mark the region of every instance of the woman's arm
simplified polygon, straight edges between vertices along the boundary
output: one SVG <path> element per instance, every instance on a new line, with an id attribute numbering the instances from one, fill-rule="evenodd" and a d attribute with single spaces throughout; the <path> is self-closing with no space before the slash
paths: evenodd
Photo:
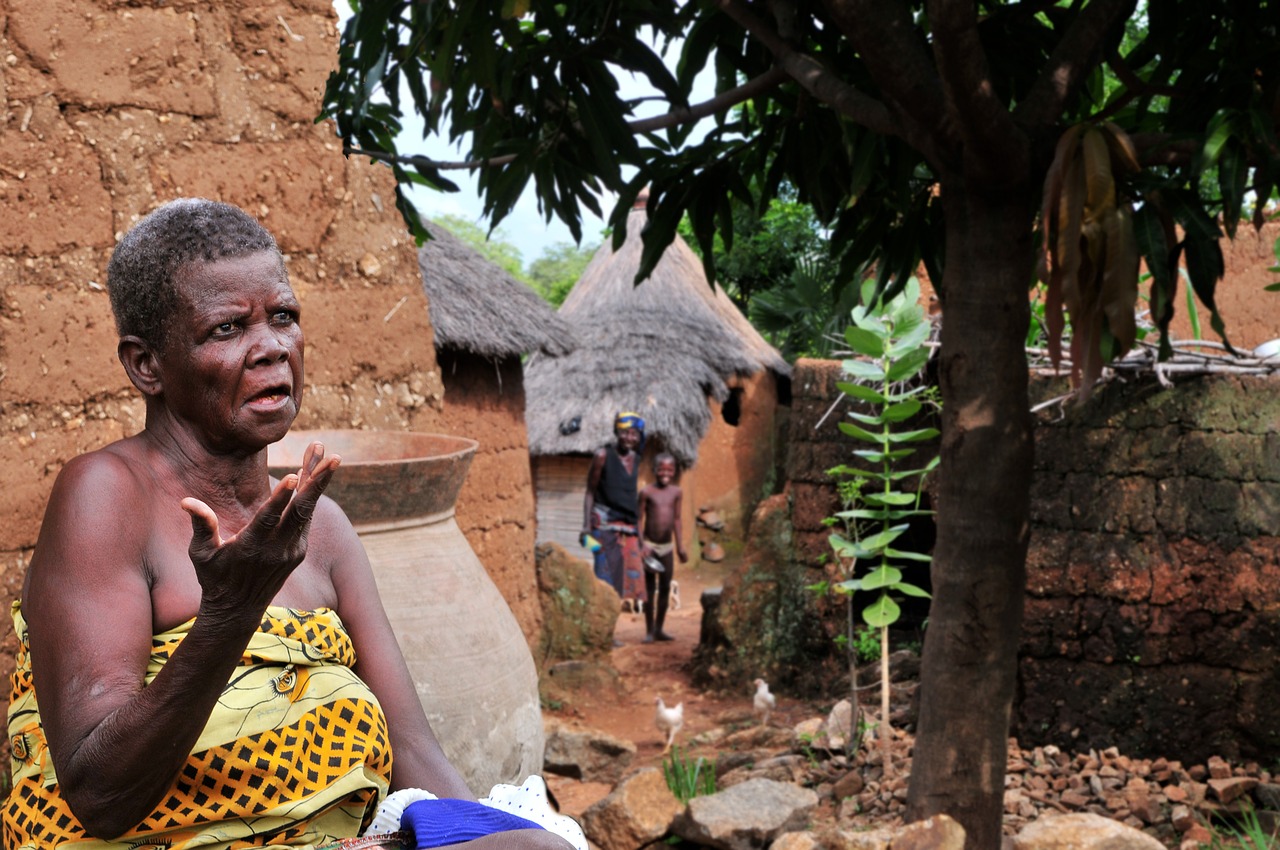
<path id="1" fill-rule="evenodd" d="M 302 558 L 310 506 L 323 489 L 331 469 L 314 479 L 306 476 L 295 498 L 296 475 L 281 483 L 238 537 L 222 542 L 202 511 L 194 505 L 192 551 L 203 594 L 195 624 L 152 683 L 143 687 L 152 639 L 151 571 L 145 560 L 151 529 L 135 512 L 150 496 L 123 458 L 101 451 L 69 462 L 55 484 L 24 589 L 24 613 L 28 624 L 33 674 L 50 751 L 67 803 L 89 833 L 108 839 L 128 831 L 154 810 L 184 764 L 274 592 Z"/>

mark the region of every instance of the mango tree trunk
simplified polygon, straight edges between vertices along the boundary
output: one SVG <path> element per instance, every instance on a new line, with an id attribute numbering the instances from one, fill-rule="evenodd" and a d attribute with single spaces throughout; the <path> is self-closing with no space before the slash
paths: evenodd
<path id="1" fill-rule="evenodd" d="M 1025 189 L 981 193 L 957 182 L 942 189 L 947 229 L 946 262 L 941 295 L 943 315 L 940 381 L 944 405 L 937 510 L 938 534 L 932 569 L 933 599 L 924 645 L 920 712 L 909 792 L 908 820 L 946 812 L 967 830 L 967 850 L 999 850 L 1001 839 L 1003 785 L 1024 591 L 1033 441 L 1024 346 L 1029 320 L 1028 288 L 1033 274 L 1032 194 Z"/>

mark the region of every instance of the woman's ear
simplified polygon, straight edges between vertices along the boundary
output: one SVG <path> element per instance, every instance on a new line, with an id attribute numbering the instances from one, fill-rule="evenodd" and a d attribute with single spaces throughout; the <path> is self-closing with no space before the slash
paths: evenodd
<path id="1" fill-rule="evenodd" d="M 158 358 L 152 345 L 136 336 L 122 336 L 118 343 L 118 356 L 131 382 L 140 392 L 149 397 L 159 395 L 163 388 Z"/>

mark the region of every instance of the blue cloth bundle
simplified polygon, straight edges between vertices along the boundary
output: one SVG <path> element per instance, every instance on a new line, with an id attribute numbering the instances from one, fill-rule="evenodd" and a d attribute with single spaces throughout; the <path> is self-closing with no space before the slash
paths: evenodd
<path id="1" fill-rule="evenodd" d="M 460 843 L 496 833 L 524 829 L 544 829 L 540 824 L 476 802 L 456 799 L 415 800 L 406 807 L 401 817 L 401 829 L 412 832 L 416 848 L 422 850 Z"/>

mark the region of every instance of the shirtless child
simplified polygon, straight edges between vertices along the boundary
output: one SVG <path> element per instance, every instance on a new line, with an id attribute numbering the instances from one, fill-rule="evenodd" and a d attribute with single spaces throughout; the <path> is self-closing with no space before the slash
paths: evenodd
<path id="1" fill-rule="evenodd" d="M 672 455 L 664 452 L 654 458 L 655 483 L 646 486 L 640 493 L 638 499 L 639 526 L 642 537 L 641 556 L 647 560 L 652 555 L 664 565 L 662 573 L 648 569 L 644 572 L 647 594 L 651 604 L 645 606 L 646 636 L 643 642 L 670 641 L 674 638 L 662 630 L 669 603 L 674 570 L 673 551 L 681 563 L 687 563 L 688 559 L 682 540 L 682 524 L 681 520 L 682 490 L 673 483 L 676 473 L 676 461 Z M 655 582 L 658 592 L 655 597 Z"/>

